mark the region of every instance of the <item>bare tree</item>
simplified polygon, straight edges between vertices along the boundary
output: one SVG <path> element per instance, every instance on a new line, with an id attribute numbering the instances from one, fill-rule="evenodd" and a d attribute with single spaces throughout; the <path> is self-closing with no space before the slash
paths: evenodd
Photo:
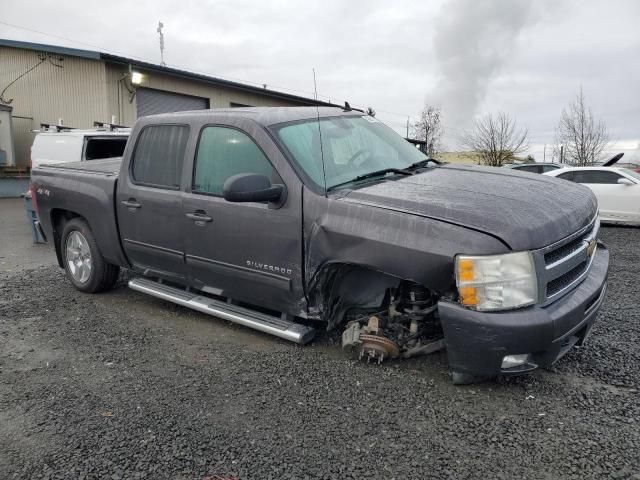
<path id="1" fill-rule="evenodd" d="M 554 154 L 562 162 L 580 166 L 593 165 L 608 146 L 610 137 L 604 122 L 595 120 L 591 111 L 585 104 L 585 98 L 581 87 L 579 92 L 574 99 L 562 112 L 556 132 L 556 138 L 554 148 Z"/>
<path id="2" fill-rule="evenodd" d="M 494 115 L 489 114 L 475 120 L 471 129 L 462 135 L 461 142 L 465 147 L 475 152 L 480 158 L 480 163 L 491 166 L 499 167 L 513 160 L 516 156 L 525 152 L 527 148 L 527 138 L 528 132 L 526 128 L 521 129 L 517 128 L 515 120 L 506 113 L 500 112 Z"/>
<path id="3" fill-rule="evenodd" d="M 443 133 L 441 108 L 426 104 L 420 114 L 418 120 L 413 124 L 412 131 L 413 138 L 426 142 L 424 151 L 429 155 L 433 155 L 439 152 L 442 147 L 441 141 Z"/>

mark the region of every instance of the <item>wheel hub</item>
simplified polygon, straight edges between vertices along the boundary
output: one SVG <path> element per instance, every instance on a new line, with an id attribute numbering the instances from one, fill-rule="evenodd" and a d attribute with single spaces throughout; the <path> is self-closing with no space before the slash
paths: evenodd
<path id="1" fill-rule="evenodd" d="M 362 343 L 360 347 L 360 359 L 366 358 L 368 363 L 372 360 L 377 362 L 379 364 L 386 358 L 396 358 L 399 354 L 399 348 L 396 343 L 389 339 L 381 336 L 365 334 L 360 334 L 359 338 Z"/>

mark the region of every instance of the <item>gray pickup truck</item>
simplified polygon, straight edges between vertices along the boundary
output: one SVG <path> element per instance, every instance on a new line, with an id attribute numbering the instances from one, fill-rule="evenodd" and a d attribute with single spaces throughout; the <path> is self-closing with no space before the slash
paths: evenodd
<path id="1" fill-rule="evenodd" d="M 43 234 L 54 244 L 59 264 L 75 287 L 84 292 L 99 292 L 114 285 L 121 267 L 131 271 L 130 288 L 299 343 L 309 342 L 317 328 L 340 329 L 343 346 L 368 361 L 415 356 L 446 348 L 454 383 L 465 383 L 501 374 L 521 373 L 552 364 L 574 346 L 584 343 L 605 295 L 609 251 L 598 241 L 597 201 L 587 188 L 558 179 L 503 169 L 440 164 L 427 157 L 378 120 L 350 108 L 248 108 L 176 113 L 141 118 L 134 127 L 123 158 L 37 167 L 31 177 Z"/>

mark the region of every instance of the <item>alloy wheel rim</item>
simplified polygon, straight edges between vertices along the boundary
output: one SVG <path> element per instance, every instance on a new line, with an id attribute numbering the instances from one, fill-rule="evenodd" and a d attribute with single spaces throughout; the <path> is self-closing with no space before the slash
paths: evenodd
<path id="1" fill-rule="evenodd" d="M 81 283 L 86 283 L 90 277 L 92 269 L 91 253 L 86 238 L 78 231 L 73 231 L 68 235 L 66 242 L 66 259 L 69 272 L 75 281 Z"/>

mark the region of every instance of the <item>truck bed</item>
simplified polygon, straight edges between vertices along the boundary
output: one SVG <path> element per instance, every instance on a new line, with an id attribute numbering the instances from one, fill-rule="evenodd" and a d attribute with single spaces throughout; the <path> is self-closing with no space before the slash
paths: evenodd
<path id="1" fill-rule="evenodd" d="M 59 241 L 60 231 L 56 231 L 56 218 L 60 215 L 78 215 L 85 218 L 94 234 L 99 247 L 105 259 L 115 265 L 126 266 L 127 261 L 122 250 L 118 233 L 115 203 L 116 188 L 122 157 L 97 160 L 43 165 L 33 169 L 31 178 L 37 198 L 38 213 L 41 223 L 49 241 Z"/>

